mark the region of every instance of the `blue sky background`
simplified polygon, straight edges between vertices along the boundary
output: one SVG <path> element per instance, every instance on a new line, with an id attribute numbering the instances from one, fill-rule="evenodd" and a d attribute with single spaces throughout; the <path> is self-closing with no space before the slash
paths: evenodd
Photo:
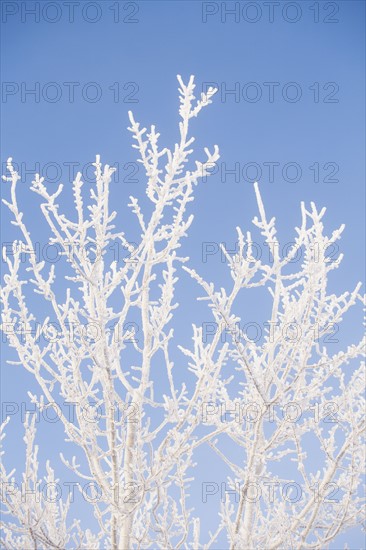
<path id="1" fill-rule="evenodd" d="M 8 155 L 28 171 L 19 188 L 19 198 L 34 239 L 42 242 L 45 227 L 38 209 L 39 199 L 28 190 L 33 172 L 48 166 L 49 189 L 56 189 L 59 181 L 65 183 L 63 204 L 68 214 L 72 209 L 69 163 L 79 163 L 76 170 L 94 160 L 97 152 L 104 162 L 120 166 L 112 190 L 112 203 L 119 213 L 119 226 L 133 237 L 136 225 L 126 206 L 131 193 L 147 204 L 142 171 L 135 173 L 135 151 L 131 149 L 127 112 L 133 109 L 136 119 L 145 125 L 156 124 L 163 144 L 171 147 L 177 138 L 177 72 L 186 79 L 194 73 L 199 93 L 208 81 L 221 86 L 213 104 L 192 122 L 192 134 L 196 137 L 195 158 L 204 159 L 203 146 L 220 145 L 219 173 L 199 185 L 191 210 L 196 216 L 188 239 L 184 242 L 183 254 L 191 256 L 191 263 L 204 277 L 220 286 L 229 283 L 228 269 L 217 254 L 202 262 L 202 242 L 235 242 L 235 225 L 251 230 L 251 219 L 257 214 L 253 187 L 248 180 L 254 177 L 255 164 L 263 170 L 259 180 L 268 215 L 276 215 L 280 238 L 285 242 L 292 240 L 294 226 L 300 222 L 300 200 L 328 207 L 325 223 L 329 231 L 343 223 L 347 224 L 339 249 L 346 255 L 341 268 L 334 273 L 330 286 L 337 292 L 353 288 L 364 276 L 365 139 L 364 128 L 364 1 L 312 2 L 278 3 L 271 23 L 268 8 L 262 1 L 251 7 L 240 1 L 240 16 L 228 15 L 221 3 L 193 1 L 81 2 L 75 7 L 74 22 L 70 22 L 69 11 L 60 0 L 45 10 L 45 2 L 2 2 L 2 106 L 1 151 L 2 173 Z M 186 344 L 191 336 L 191 322 L 211 321 L 208 311 L 193 300 L 201 291 L 184 275 L 177 288 L 180 307 L 175 324 L 177 336 Z M 3 401 L 26 400 L 26 390 L 34 385 L 25 371 L 4 364 L 12 354 L 4 346 L 1 367 Z M 58 459 L 59 448 L 53 444 L 62 433 L 54 427 L 39 433 L 40 457 Z M 360 313 L 350 313 L 338 336 L 342 349 L 361 335 Z M 265 312 L 265 307 L 249 297 L 243 319 L 257 321 Z M 360 548 L 364 540 L 359 530 L 353 530 L 331 546 L 336 550 L 346 540 L 352 549 Z M 12 463 L 21 468 L 20 436 L 10 432 L 8 437 Z M 215 519 L 200 502 L 200 488 L 198 483 L 192 498 L 206 525 L 215 525 Z M 3 208 L 2 243 L 19 237 L 9 223 L 9 213 Z M 225 479 L 209 450 L 201 450 L 203 464 L 210 458 L 213 478 L 220 482 Z M 302 173 L 298 181 L 285 181 L 296 176 L 291 166 L 283 178 L 287 163 L 296 163 Z M 229 170 L 239 163 L 240 179 L 225 173 L 224 163 Z M 70 101 L 66 82 L 76 82 L 74 101 Z M 278 163 L 272 183 L 269 179 L 268 162 Z M 40 85 L 39 101 L 25 91 Z M 271 102 L 267 82 L 278 82 Z M 236 86 L 240 91 L 240 98 L 224 93 Z M 287 83 L 295 83 L 300 99 L 291 102 L 295 88 Z M 39 8 L 39 20 L 26 11 Z M 263 95 L 257 102 L 251 101 L 255 90 Z M 315 181 L 314 171 L 319 165 L 319 181 Z M 101 98 L 93 102 L 94 91 L 98 90 Z M 233 9 L 235 2 L 226 2 L 227 9 Z M 8 194 L 3 182 L 3 197 Z M 53 101 L 55 91 L 61 95 Z M 247 168 L 247 179 L 241 174 Z"/>

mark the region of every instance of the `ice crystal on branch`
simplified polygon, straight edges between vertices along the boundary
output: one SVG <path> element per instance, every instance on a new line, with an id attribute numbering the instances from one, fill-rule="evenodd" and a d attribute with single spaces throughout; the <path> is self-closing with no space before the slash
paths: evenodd
<path id="1" fill-rule="evenodd" d="M 131 196 L 129 204 L 141 232 L 139 242 L 132 247 L 124 231 L 116 231 L 116 212 L 110 210 L 110 185 L 114 169 L 95 158 L 95 183 L 88 198 L 80 172 L 73 182 L 74 213 L 71 218 L 61 212 L 57 201 L 63 186 L 51 195 L 42 176 L 36 174 L 30 189 L 40 197 L 42 213 L 50 229 L 50 243 L 57 245 L 72 275 L 68 275 L 66 292 L 57 283 L 58 269 L 33 255 L 34 243 L 17 202 L 17 183 L 20 178 L 9 157 L 5 179 L 10 185 L 10 199 L 3 200 L 21 237 L 2 252 L 7 268 L 2 289 L 2 329 L 18 358 L 13 367 L 23 366 L 37 381 L 40 395 L 28 395 L 40 412 L 57 402 L 76 404 L 72 419 L 63 408 L 58 411 L 68 445 L 60 443 L 60 459 L 80 483 L 95 483 L 99 496 L 84 501 L 93 511 L 95 523 L 87 528 L 77 519 L 71 521 L 74 500 L 55 496 L 57 480 L 49 463 L 39 465 L 35 418 L 25 417 L 25 464 L 23 477 L 0 466 L 4 522 L 2 541 L 4 548 L 78 548 L 91 549 L 174 548 L 209 549 L 223 540 L 233 550 L 248 548 L 325 548 L 339 533 L 362 521 L 360 482 L 363 465 L 365 363 L 355 366 L 364 352 L 361 341 L 333 354 L 319 342 L 341 322 L 349 308 L 366 302 L 358 286 L 338 296 L 327 292 L 328 274 L 341 263 L 329 261 L 325 250 L 340 238 L 343 226 L 326 237 L 322 220 L 326 210 L 301 204 L 301 220 L 291 250 L 281 259 L 274 217 L 268 220 L 257 183 L 254 188 L 260 214 L 252 221 L 273 256 L 269 262 L 254 257 L 252 234 L 237 227 L 238 251 L 234 256 L 222 246 L 232 281 L 230 289 L 216 288 L 214 282 L 206 282 L 177 252 L 194 218 L 188 212 L 198 180 L 209 175 L 219 156 L 217 145 L 188 171 L 194 138 L 189 135 L 189 123 L 210 103 L 216 90 L 211 88 L 196 101 L 193 76 L 186 85 L 179 75 L 179 139 L 172 149 L 161 148 L 155 125 L 146 130 L 129 114 L 131 134 L 147 179 L 146 194 L 152 205 L 152 213 L 141 207 L 137 198 Z M 222 499 L 214 532 L 204 533 L 191 505 L 197 449 L 202 446 L 219 457 L 228 472 L 226 486 L 237 498 Z M 180 347 L 175 339 L 172 322 L 179 313 L 175 296 L 178 278 L 186 275 L 182 268 L 200 285 L 217 329 L 209 342 L 203 336 L 203 328 L 193 325 L 192 347 Z M 272 296 L 263 343 L 245 338 L 238 329 L 243 315 L 237 307 L 237 297 L 251 288 L 261 288 Z M 115 242 L 121 244 L 132 254 L 129 261 L 108 263 L 108 252 Z M 173 358 L 178 347 L 187 370 L 187 382 L 178 385 Z M 43 317 L 30 310 L 29 290 L 33 290 L 45 305 Z M 161 397 L 153 367 L 156 362 L 167 384 Z M 308 461 L 312 447 L 320 454 L 317 473 Z M 332 418 L 337 412 L 337 421 L 328 426 L 319 421 L 320 410 Z M 261 499 L 249 498 L 253 488 L 261 488 Z M 301 250 L 302 262 L 295 270 L 292 261 Z M 294 484 L 287 493 L 279 493 L 275 487 Z M 338 500 L 324 497 L 336 486 Z M 302 490 L 298 500 L 291 497 L 294 487 Z M 234 420 L 226 421 L 226 411 L 235 411 Z M 236 452 L 225 452 L 227 441 Z M 43 481 L 47 491 L 36 492 Z M 135 318 L 141 330 L 137 339 Z M 292 337 L 300 326 L 301 337 Z M 42 467 L 47 474 L 40 480 Z M 283 465 L 280 475 L 276 463 Z"/>

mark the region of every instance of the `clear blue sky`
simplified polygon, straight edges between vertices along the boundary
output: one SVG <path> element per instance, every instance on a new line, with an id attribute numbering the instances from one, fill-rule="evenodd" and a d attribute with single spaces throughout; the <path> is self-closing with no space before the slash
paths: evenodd
<path id="1" fill-rule="evenodd" d="M 250 222 L 256 211 L 251 179 L 258 177 L 268 212 L 277 217 L 280 236 L 286 243 L 293 238 L 292 228 L 299 223 L 299 202 L 303 200 L 327 207 L 326 226 L 330 230 L 345 222 L 346 228 L 339 248 L 346 256 L 332 283 L 337 292 L 351 288 L 364 277 L 365 137 L 364 128 L 364 41 L 365 5 L 363 1 L 311 2 L 301 0 L 293 3 L 279 2 L 272 12 L 266 2 L 237 2 L 239 11 L 229 14 L 235 3 L 189 1 L 81 2 L 72 9 L 61 2 L 2 2 L 2 100 L 1 157 L 2 169 L 9 155 L 28 172 L 19 188 L 23 209 L 35 239 L 45 239 L 36 196 L 28 191 L 33 171 L 46 172 L 52 190 L 60 180 L 65 184 L 65 210 L 71 212 L 69 172 L 87 165 L 99 152 L 103 162 L 119 165 L 118 180 L 113 187 L 113 202 L 127 234 L 134 231 L 126 206 L 130 193 L 144 200 L 144 179 L 141 171 L 135 174 L 135 151 L 130 148 L 127 113 L 130 108 L 144 125 L 156 124 L 163 143 L 171 145 L 177 137 L 177 72 L 186 79 L 194 73 L 198 92 L 209 82 L 218 83 L 220 90 L 213 103 L 191 127 L 197 139 L 196 156 L 203 159 L 202 147 L 218 144 L 222 153 L 218 173 L 198 187 L 192 210 L 196 217 L 183 251 L 202 275 L 220 285 L 230 280 L 218 254 L 202 262 L 202 242 L 235 242 L 235 225 L 251 230 Z M 179 288 L 178 333 L 187 343 L 192 321 L 210 320 L 209 314 L 193 301 L 199 290 L 186 277 Z M 32 382 L 24 372 L 4 364 L 9 352 L 4 349 L 2 362 L 3 400 L 22 400 Z M 346 540 L 354 550 L 361 547 L 362 536 L 357 529 L 332 545 L 335 550 Z M 350 323 L 340 335 L 342 348 L 359 336 L 361 330 Z M 9 229 L 9 214 L 4 209 L 2 242 L 18 237 L 13 228 Z M 58 449 L 47 448 L 40 457 L 52 456 L 57 463 Z M 9 436 L 10 449 L 17 449 L 21 439 L 13 435 Z M 19 468 L 23 459 L 18 451 L 13 461 Z M 195 492 L 200 513 L 206 513 Z M 52 441 L 40 433 L 40 443 Z M 225 171 L 236 168 L 236 175 Z"/>

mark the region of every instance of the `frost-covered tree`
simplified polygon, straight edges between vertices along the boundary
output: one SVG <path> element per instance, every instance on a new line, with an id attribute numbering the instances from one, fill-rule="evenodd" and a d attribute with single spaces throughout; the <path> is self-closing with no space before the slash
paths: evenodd
<path id="1" fill-rule="evenodd" d="M 75 209 L 72 219 L 61 213 L 57 201 L 63 186 L 51 195 L 43 178 L 36 174 L 31 189 L 41 198 L 41 210 L 52 234 L 48 240 L 61 250 L 65 265 L 48 265 L 33 254 L 35 245 L 18 205 L 16 191 L 19 175 L 8 159 L 10 199 L 5 200 L 21 238 L 2 251 L 7 268 L 2 289 L 2 329 L 19 359 L 13 363 L 31 372 L 39 386 L 39 395 L 29 393 L 31 402 L 42 411 L 54 403 L 70 404 L 58 410 L 69 446 L 60 442 L 61 459 L 75 478 L 98 487 L 98 497 L 85 504 L 93 509 L 95 523 L 84 527 L 73 509 L 72 498 L 56 498 L 58 480 L 50 464 L 38 464 L 35 415 L 25 415 L 25 466 L 22 479 L 1 465 L 3 520 L 2 546 L 7 549 L 50 548 L 118 549 L 157 548 L 214 548 L 218 540 L 226 540 L 229 549 L 325 548 L 339 533 L 362 521 L 361 479 L 364 460 L 363 436 L 365 404 L 362 341 L 331 355 L 320 339 L 334 330 L 350 307 L 365 303 L 358 284 L 355 289 L 338 296 L 327 292 L 328 273 L 340 265 L 327 257 L 326 249 L 340 238 L 343 227 L 325 236 L 322 219 L 326 210 L 301 204 L 301 220 L 290 252 L 282 259 L 273 218 L 268 221 L 257 184 L 255 190 L 260 215 L 252 221 L 272 253 L 270 262 L 255 258 L 252 235 L 237 228 L 238 250 L 234 255 L 224 249 L 233 284 L 226 290 L 204 280 L 177 252 L 194 218 L 186 213 L 198 180 L 209 175 L 219 156 L 218 148 L 205 151 L 207 158 L 188 171 L 194 138 L 188 136 L 189 124 L 212 99 L 214 88 L 195 100 L 193 76 L 186 86 L 180 77 L 179 141 L 172 150 L 160 147 L 155 127 L 141 129 L 130 112 L 130 130 L 147 178 L 146 193 L 152 207 L 143 209 L 136 198 L 130 196 L 130 205 L 140 229 L 140 241 L 132 246 L 126 233 L 115 230 L 116 211 L 110 212 L 109 189 L 114 169 L 95 158 L 95 185 L 86 201 L 81 173 L 73 182 Z M 213 533 L 204 533 L 192 507 L 188 489 L 194 481 L 196 448 L 203 446 L 222 459 L 231 493 L 221 504 Z M 193 325 L 192 346 L 188 349 L 177 345 L 171 325 L 173 316 L 179 315 L 174 297 L 177 278 L 188 273 L 202 288 L 217 330 L 208 343 L 202 327 Z M 264 342 L 252 342 L 238 328 L 237 297 L 247 289 L 259 287 L 269 290 L 271 303 Z M 129 258 L 120 263 L 110 258 L 115 242 L 131 251 Z M 187 383 L 178 383 L 173 359 L 181 349 L 180 371 L 186 363 Z M 43 300 L 43 318 L 28 305 L 31 289 Z M 67 280 L 67 288 L 55 282 L 57 269 Z M 298 498 L 290 498 L 289 484 L 302 493 Z M 286 496 L 275 489 L 287 483 Z M 136 338 L 135 326 L 141 327 L 142 338 Z M 308 457 L 315 452 L 317 469 Z M 234 411 L 229 422 L 224 411 Z M 159 381 L 164 380 L 164 393 L 159 388 Z M 293 261 L 300 252 L 301 262 Z M 217 489 L 211 484 L 208 494 Z"/>

